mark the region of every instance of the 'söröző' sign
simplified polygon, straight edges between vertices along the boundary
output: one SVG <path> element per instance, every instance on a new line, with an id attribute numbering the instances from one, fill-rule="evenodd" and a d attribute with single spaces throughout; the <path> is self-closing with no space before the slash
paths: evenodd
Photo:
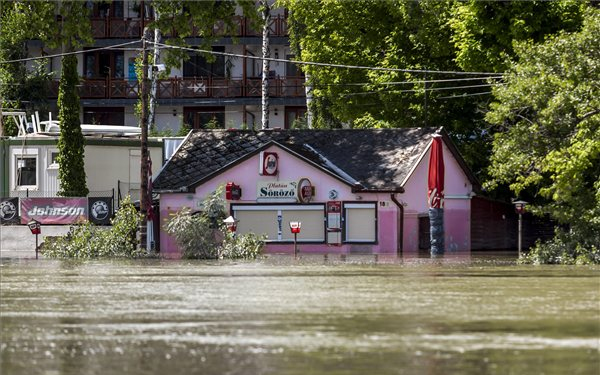
<path id="1" fill-rule="evenodd" d="M 298 188 L 298 182 L 294 181 L 283 181 L 267 182 L 259 181 L 257 184 L 257 200 L 265 202 L 268 201 L 285 201 L 290 202 L 295 201 L 299 198 L 297 194 Z"/>
<path id="2" fill-rule="evenodd" d="M 26 224 L 32 219 L 36 219 L 42 224 L 71 224 L 85 222 L 87 219 L 87 198 L 20 198 L 21 206 L 21 223 Z"/>

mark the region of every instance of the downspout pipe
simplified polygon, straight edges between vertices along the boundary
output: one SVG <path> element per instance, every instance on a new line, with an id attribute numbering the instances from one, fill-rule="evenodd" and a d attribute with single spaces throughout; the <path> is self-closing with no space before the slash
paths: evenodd
<path id="1" fill-rule="evenodd" d="M 395 193 L 390 193 L 391 200 L 397 205 L 399 212 L 397 223 L 398 223 L 397 251 L 397 255 L 402 255 L 403 251 L 403 238 L 404 216 L 404 208 L 403 204 L 396 199 Z"/>

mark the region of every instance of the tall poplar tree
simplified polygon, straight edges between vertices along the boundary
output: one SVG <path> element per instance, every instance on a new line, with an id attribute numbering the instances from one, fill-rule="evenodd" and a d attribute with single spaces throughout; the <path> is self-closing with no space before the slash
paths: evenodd
<path id="1" fill-rule="evenodd" d="M 86 184 L 86 176 L 84 166 L 84 147 L 85 141 L 81 130 L 79 114 L 80 106 L 79 96 L 77 92 L 77 88 L 79 81 L 79 76 L 77 70 L 77 59 L 75 55 L 68 55 L 63 57 L 62 64 L 62 72 L 59 87 L 59 91 L 57 104 L 59 109 L 60 131 L 60 135 L 58 145 L 59 154 L 58 154 L 60 190 L 57 195 L 64 196 L 87 196 L 89 191 Z"/>

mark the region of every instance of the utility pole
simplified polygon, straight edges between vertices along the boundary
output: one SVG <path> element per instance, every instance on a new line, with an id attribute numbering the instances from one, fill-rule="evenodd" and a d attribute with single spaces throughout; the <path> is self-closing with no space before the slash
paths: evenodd
<path id="1" fill-rule="evenodd" d="M 141 250 L 147 250 L 147 224 L 148 182 L 148 54 L 147 43 L 149 30 L 145 27 L 142 39 L 142 78 L 140 84 L 141 106 L 141 117 L 140 121 L 141 133 L 140 181 L 140 213 L 142 217 L 140 221 L 139 228 L 140 233 L 138 247 Z"/>

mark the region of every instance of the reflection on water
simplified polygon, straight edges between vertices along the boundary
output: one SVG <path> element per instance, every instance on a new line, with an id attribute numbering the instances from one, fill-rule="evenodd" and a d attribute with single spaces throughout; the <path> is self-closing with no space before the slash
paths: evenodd
<path id="1" fill-rule="evenodd" d="M 0 264 L 1 290 L 0 310 L 1 316 L 0 373 L 7 374 L 433 374 L 598 374 L 600 370 L 600 267 L 548 267 L 516 266 L 509 261 L 479 259 L 430 261 L 425 259 L 405 260 L 350 256 L 343 261 L 338 257 L 306 256 L 298 260 L 285 256 L 273 256 L 257 262 L 127 261 L 96 261 L 80 262 L 3 259 Z"/>

